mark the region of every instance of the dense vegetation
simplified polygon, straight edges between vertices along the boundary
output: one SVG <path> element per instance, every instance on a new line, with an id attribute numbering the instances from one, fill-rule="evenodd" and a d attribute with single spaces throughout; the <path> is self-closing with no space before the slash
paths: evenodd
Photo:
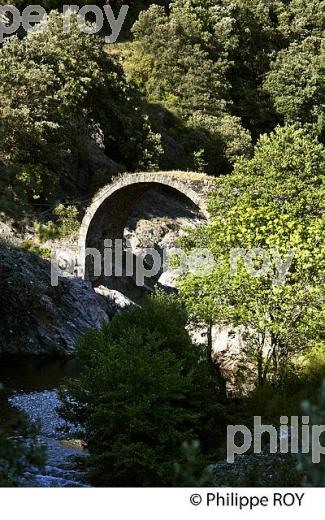
<path id="1" fill-rule="evenodd" d="M 202 321 L 206 327 L 212 324 L 240 327 L 245 339 L 245 347 L 242 352 L 245 369 L 244 378 L 247 384 L 247 360 L 253 363 L 259 386 L 270 380 L 278 384 L 284 380 L 288 366 L 297 354 L 319 345 L 325 338 L 319 325 L 324 319 L 323 297 L 324 293 L 323 283 L 325 252 L 324 234 L 325 174 L 325 147 L 299 127 L 286 126 L 278 129 L 269 136 L 262 136 L 256 146 L 252 159 L 241 159 L 236 162 L 232 175 L 219 178 L 216 182 L 216 189 L 210 199 L 210 226 L 198 228 L 184 243 L 189 247 L 207 247 L 218 261 L 211 275 L 188 275 L 181 285 L 181 293 L 194 318 Z"/>
<path id="2" fill-rule="evenodd" d="M 83 35 L 75 22 L 71 34 L 62 34 L 59 10 L 63 2 L 48 0 L 42 5 L 53 10 L 45 33 L 8 37 L 0 49 L 0 212 L 21 224 L 40 219 L 39 209 L 57 206 L 48 225 L 36 224 L 36 232 L 47 237 L 64 236 L 76 228 L 77 209 L 72 205 L 77 198 L 86 201 L 117 172 L 160 169 L 194 170 L 215 176 L 215 188 L 209 197 L 210 225 L 198 228 L 182 240 L 188 250 L 201 246 L 209 249 L 219 263 L 208 276 L 190 275 L 181 280 L 180 301 L 158 295 L 147 301 L 142 309 L 134 307 L 98 332 L 88 332 L 78 345 L 77 353 L 81 368 L 80 380 L 70 382 L 63 396 L 63 415 L 84 427 L 84 437 L 89 448 L 89 476 L 96 485 L 177 485 L 209 482 L 206 465 L 222 457 L 225 424 L 249 424 L 254 413 L 277 425 L 281 415 L 301 415 L 301 400 L 315 400 L 325 369 L 324 346 L 324 292 L 325 64 L 325 2 L 318 0 L 187 0 L 130 2 L 130 11 L 118 44 L 104 47 L 102 36 Z M 211 355 L 212 329 L 215 325 L 241 331 L 244 344 L 230 381 Z M 207 331 L 208 350 L 194 345 L 184 327 L 189 324 L 202 326 Z M 299 464 L 309 483 L 324 483 L 322 466 L 314 475 L 306 458 Z M 303 481 L 290 459 L 290 477 L 295 484 Z M 324 403 L 321 398 L 317 409 L 313 409 L 314 421 L 322 420 Z M 239 255 L 234 263 L 229 262 L 234 249 Z M 238 483 L 250 485 L 252 481 L 245 476 Z M 117 0 L 111 4 L 116 11 L 123 2 Z M 255 277 L 247 271 L 247 262 L 255 272 Z M 17 0 L 14 4 L 23 8 L 26 2 Z M 256 276 L 266 262 L 267 270 Z"/>
<path id="3" fill-rule="evenodd" d="M 37 35 L 29 35 L 21 40 L 16 37 L 8 39 L 1 50 L 0 70 L 1 96 L 0 120 L 1 124 L 0 150 L 1 158 L 6 168 L 3 173 L 10 188 L 15 189 L 21 186 L 29 201 L 39 199 L 43 202 L 51 200 L 63 189 L 71 192 L 89 181 L 89 161 L 87 149 L 91 137 L 97 141 L 103 149 L 109 149 L 110 158 L 123 164 L 124 169 L 154 167 L 157 144 L 146 117 L 139 108 L 140 100 L 134 89 L 127 83 L 119 66 L 105 54 L 101 40 L 83 35 L 75 22 L 72 31 L 64 36 L 62 32 L 59 13 L 52 13 L 46 31 Z"/>
<path id="4" fill-rule="evenodd" d="M 0 110 L 2 181 L 10 186 L 8 197 L 14 198 L 12 191 L 19 197 L 44 202 L 59 196 L 69 197 L 74 190 L 89 194 L 89 186 L 97 187 L 107 181 L 112 172 L 110 168 L 93 167 L 89 158 L 89 139 L 93 138 L 109 158 L 117 164 L 115 171 L 161 168 L 195 169 L 217 175 L 231 171 L 237 156 L 251 156 L 253 144 L 263 132 L 272 130 L 277 124 L 299 122 L 323 139 L 323 76 L 324 48 L 322 36 L 322 22 L 325 16 L 323 3 L 316 0 L 294 0 L 288 4 L 279 0 L 262 0 L 208 1 L 176 0 L 172 2 L 141 2 L 131 5 L 124 30 L 123 42 L 103 49 L 101 37 L 81 34 L 75 23 L 70 34 L 62 35 L 58 14 L 51 15 L 47 30 L 42 34 L 7 39 L 0 52 L 1 58 L 0 80 L 2 101 Z M 64 3 L 55 0 L 43 3 L 47 9 L 60 9 Z M 117 1 L 111 4 L 117 13 L 122 2 Z M 27 3 L 16 1 L 16 5 L 21 8 Z M 136 19 L 131 31 L 127 28 Z"/>
<path id="5" fill-rule="evenodd" d="M 100 333 L 88 332 L 80 342 L 77 355 L 82 371 L 81 379 L 70 383 L 67 394 L 62 394 L 65 401 L 65 418 L 85 426 L 85 440 L 90 450 L 90 476 L 97 485 L 120 486 L 182 484 L 175 467 L 177 461 L 181 466 L 186 464 L 186 459 L 181 450 L 183 444 L 198 441 L 202 451 L 195 456 L 195 472 L 192 476 L 192 484 L 202 477 L 208 460 L 216 456 L 218 441 L 224 432 L 226 421 L 219 382 L 206 359 L 206 353 L 193 344 L 185 328 L 187 315 L 175 299 L 158 293 L 155 297 L 146 300 L 142 308 L 134 307 L 115 317 L 111 323 L 104 326 Z"/>

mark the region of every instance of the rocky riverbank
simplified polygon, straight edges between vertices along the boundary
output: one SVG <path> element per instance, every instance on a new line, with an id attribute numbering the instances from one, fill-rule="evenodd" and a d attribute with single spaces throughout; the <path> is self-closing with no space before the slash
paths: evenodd
<path id="1" fill-rule="evenodd" d="M 50 263 L 36 255 L 6 244 L 1 244 L 0 252 L 0 353 L 16 354 L 51 355 L 68 355 L 73 352 L 77 338 L 81 335 L 85 328 L 99 329 L 103 321 L 109 319 L 106 302 L 99 298 L 89 283 L 76 278 L 66 279 L 60 279 L 57 287 L 52 287 L 51 280 Z"/>
<path id="2" fill-rule="evenodd" d="M 9 398 L 9 403 L 19 411 L 23 412 L 31 423 L 38 423 L 40 427 L 40 434 L 38 438 L 39 443 L 46 448 L 46 460 L 45 465 L 40 472 L 36 472 L 31 468 L 30 473 L 26 474 L 22 477 L 20 485 L 26 487 L 30 486 L 37 487 L 88 487 L 84 473 L 78 466 L 76 462 L 76 458 L 87 456 L 87 453 L 80 442 L 73 438 L 77 436 L 77 430 L 63 421 L 59 416 L 57 412 L 57 408 L 60 404 L 56 389 L 45 391 L 26 393 L 17 393 Z M 62 433 L 62 429 L 68 427 L 68 433 Z"/>

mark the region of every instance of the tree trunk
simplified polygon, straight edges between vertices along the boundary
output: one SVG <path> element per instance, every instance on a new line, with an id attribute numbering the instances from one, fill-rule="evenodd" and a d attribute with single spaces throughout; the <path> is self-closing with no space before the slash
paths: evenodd
<path id="1" fill-rule="evenodd" d="M 222 376 L 221 364 L 214 358 L 213 353 L 212 330 L 213 324 L 210 322 L 207 329 L 207 333 L 208 353 L 207 351 L 208 363 L 212 369 L 212 373 L 216 378 L 217 382 L 220 393 L 220 397 L 225 400 L 227 399 L 227 394 L 226 381 L 223 375 Z"/>

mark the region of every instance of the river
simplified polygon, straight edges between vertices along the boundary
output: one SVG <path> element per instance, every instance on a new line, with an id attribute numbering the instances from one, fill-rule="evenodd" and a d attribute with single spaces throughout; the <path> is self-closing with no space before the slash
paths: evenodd
<path id="1" fill-rule="evenodd" d="M 79 443 L 68 440 L 58 429 L 64 424 L 56 412 L 56 408 L 59 404 L 57 391 L 64 383 L 67 377 L 74 377 L 78 375 L 78 368 L 75 360 L 55 359 L 24 358 L 0 357 L 0 382 L 2 386 L 0 393 L 0 406 L 1 422 L 9 432 L 15 419 L 20 412 L 24 412 L 31 422 L 39 421 L 40 427 L 39 442 L 46 447 L 47 453 L 45 466 L 40 472 L 31 476 L 25 476 L 20 486 L 47 487 L 76 487 L 87 486 L 84 475 L 77 466 L 74 460 L 76 456 L 87 456 Z M 73 428 L 68 436 L 73 438 Z"/>

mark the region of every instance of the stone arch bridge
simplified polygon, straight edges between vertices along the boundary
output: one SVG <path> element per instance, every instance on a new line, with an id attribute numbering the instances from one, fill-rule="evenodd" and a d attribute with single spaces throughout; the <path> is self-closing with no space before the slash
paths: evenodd
<path id="1" fill-rule="evenodd" d="M 195 205 L 200 215 L 208 220 L 208 213 L 206 205 L 208 195 L 213 188 L 213 179 L 207 175 L 196 173 L 172 171 L 170 172 L 126 174 L 122 175 L 99 191 L 88 208 L 83 219 L 80 229 L 78 241 L 78 275 L 82 278 L 91 278 L 90 272 L 93 267 L 86 253 L 88 249 L 94 248 L 100 252 L 104 251 L 104 240 L 109 239 L 113 240 L 123 239 L 123 235 L 128 219 L 142 197 L 151 189 L 163 186 L 169 190 L 180 193 Z"/>

